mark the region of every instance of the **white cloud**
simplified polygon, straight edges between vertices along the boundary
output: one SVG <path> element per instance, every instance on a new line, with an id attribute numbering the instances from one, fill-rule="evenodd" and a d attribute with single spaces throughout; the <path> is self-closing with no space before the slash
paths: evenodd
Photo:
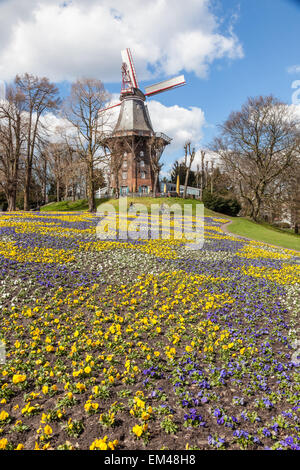
<path id="1" fill-rule="evenodd" d="M 70 125 L 68 121 L 58 115 L 53 114 L 51 111 L 41 117 L 41 123 L 45 128 L 48 139 L 52 142 L 56 142 L 62 140 L 63 130 L 69 134 L 70 134 Z"/>
<path id="2" fill-rule="evenodd" d="M 289 74 L 299 74 L 300 72 L 300 65 L 295 65 L 288 67 L 289 68 L 287 70 Z"/>
<path id="3" fill-rule="evenodd" d="M 243 56 L 242 48 L 231 27 L 225 32 L 220 27 L 221 20 L 214 15 L 211 8 L 212 0 L 186 0 L 182 2 L 166 0 L 78 0 L 64 2 L 49 0 L 5 0 L 0 2 L 0 77 L 8 81 L 18 73 L 29 72 L 48 77 L 53 81 L 72 80 L 81 76 L 91 76 L 100 78 L 103 82 L 120 81 L 120 50 L 126 47 L 132 48 L 139 78 L 145 79 L 179 73 L 183 70 L 194 73 L 200 77 L 205 77 L 213 60 L 224 58 L 235 59 Z"/>
<path id="4" fill-rule="evenodd" d="M 186 141 L 189 140 L 194 144 L 199 144 L 202 138 L 202 133 L 205 122 L 204 112 L 200 108 L 196 107 L 185 108 L 177 105 L 168 107 L 155 100 L 148 101 L 148 107 L 153 127 L 156 132 L 163 132 L 173 139 L 169 149 L 173 152 L 182 149 Z"/>
<path id="5" fill-rule="evenodd" d="M 0 102 L 4 100 L 5 100 L 6 96 L 6 87 L 4 81 L 0 80 Z"/>
<path id="6" fill-rule="evenodd" d="M 205 151 L 204 165 L 205 167 L 207 161 L 208 165 L 208 168 L 211 169 L 212 164 L 216 167 L 220 165 L 221 163 L 219 155 L 209 150 L 204 148 L 205 149 L 201 149 L 196 152 L 196 156 L 192 166 L 192 170 L 194 171 L 198 168 L 197 167 L 198 164 L 201 170 L 201 150 Z"/>
<path id="7" fill-rule="evenodd" d="M 206 148 L 199 148 L 198 151 L 196 146 L 196 155 L 192 165 L 191 168 L 192 171 L 196 171 L 198 165 L 201 171 L 201 167 L 202 160 L 201 155 L 201 151 L 205 152 L 204 162 L 204 166 L 205 168 L 208 164 L 208 170 L 211 170 L 213 164 L 214 169 L 215 168 L 221 165 L 221 161 L 219 155 Z M 184 162 L 185 156 L 184 158 L 184 154 L 179 160 L 180 162 Z"/>
<path id="8" fill-rule="evenodd" d="M 162 162 L 164 162 L 164 166 L 161 173 L 162 177 L 168 177 L 173 163 L 177 159 L 182 155 L 185 142 L 190 141 L 196 148 L 199 147 L 203 136 L 203 130 L 206 125 L 204 112 L 201 108 L 195 107 L 186 108 L 176 105 L 168 107 L 155 100 L 148 101 L 148 107 L 153 127 L 156 132 L 163 132 L 174 140 L 166 148 L 162 157 Z"/>

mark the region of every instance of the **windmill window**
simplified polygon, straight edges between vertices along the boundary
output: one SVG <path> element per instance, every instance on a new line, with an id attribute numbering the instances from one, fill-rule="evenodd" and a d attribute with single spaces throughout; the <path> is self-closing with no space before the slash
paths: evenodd
<path id="1" fill-rule="evenodd" d="M 125 157 L 123 158 L 127 158 L 127 152 L 124 152 L 123 156 Z"/>
<path id="2" fill-rule="evenodd" d="M 142 160 L 140 161 L 140 165 L 143 169 L 145 167 L 145 163 L 144 160 Z"/>
<path id="3" fill-rule="evenodd" d="M 141 158 L 142 157 L 144 156 L 144 152 L 142 150 L 140 153 Z"/>
<path id="4" fill-rule="evenodd" d="M 127 179 L 127 172 L 123 172 L 122 174 L 122 178 L 123 180 Z"/>
<path id="5" fill-rule="evenodd" d="M 123 163 L 123 168 L 127 168 L 127 161 L 126 159 Z"/>
<path id="6" fill-rule="evenodd" d="M 141 178 L 144 179 L 146 178 L 146 174 L 143 170 L 141 173 Z"/>

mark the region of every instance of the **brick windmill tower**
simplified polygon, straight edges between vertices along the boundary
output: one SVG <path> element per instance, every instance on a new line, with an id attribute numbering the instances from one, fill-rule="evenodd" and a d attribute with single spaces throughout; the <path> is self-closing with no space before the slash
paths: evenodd
<path id="1" fill-rule="evenodd" d="M 105 143 L 111 155 L 110 180 L 110 187 L 120 194 L 135 193 L 145 194 L 157 191 L 159 173 L 161 166 L 159 159 L 166 146 L 170 144 L 172 139 L 162 133 L 158 133 L 153 130 L 147 106 L 145 102 L 146 97 L 155 95 L 170 89 L 176 88 L 185 84 L 184 75 L 146 87 L 145 92 L 140 91 L 130 48 L 121 52 L 122 58 L 122 85 L 119 103 L 105 110 L 120 106 L 120 111 L 117 123 L 113 131 L 106 139 Z"/>

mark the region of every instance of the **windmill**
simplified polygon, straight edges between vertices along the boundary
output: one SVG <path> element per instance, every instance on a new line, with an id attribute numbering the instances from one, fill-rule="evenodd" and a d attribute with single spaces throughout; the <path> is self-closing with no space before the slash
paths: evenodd
<path id="1" fill-rule="evenodd" d="M 119 193 L 133 193 L 137 192 L 147 194 L 151 192 L 156 192 L 158 185 L 158 172 L 160 167 L 158 161 L 165 147 L 170 144 L 172 139 L 162 133 L 154 132 L 146 103 L 146 98 L 185 85 L 184 75 L 179 76 L 145 87 L 145 94 L 140 90 L 131 50 L 127 48 L 121 52 L 122 60 L 122 82 L 120 98 L 120 102 L 101 110 L 101 112 L 121 106 L 117 123 L 112 133 L 106 138 L 105 143 L 111 154 L 111 187 Z"/>

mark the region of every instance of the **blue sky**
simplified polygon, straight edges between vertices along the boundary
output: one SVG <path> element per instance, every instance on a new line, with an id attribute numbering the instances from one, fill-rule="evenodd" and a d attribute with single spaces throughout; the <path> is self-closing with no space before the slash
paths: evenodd
<path id="1" fill-rule="evenodd" d="M 215 125 L 225 120 L 231 111 L 239 109 L 249 96 L 265 95 L 272 94 L 290 104 L 292 92 L 291 85 L 298 75 L 291 75 L 287 71 L 290 66 L 300 63 L 300 3 L 286 0 L 242 0 L 238 2 L 231 0 L 222 1 L 225 9 L 233 9 L 239 4 L 239 17 L 235 26 L 235 32 L 243 46 L 244 58 L 224 64 L 213 64 L 209 78 L 197 83 L 193 77 L 187 77 L 192 86 L 186 91 L 185 101 L 193 99 L 193 88 L 197 90 L 194 96 L 198 104 L 203 108 L 208 123 Z M 204 144 L 215 134 L 215 128 L 205 131 Z"/>
<path id="2" fill-rule="evenodd" d="M 231 111 L 239 109 L 249 96 L 255 96 L 272 94 L 290 105 L 292 97 L 292 84 L 294 80 L 300 79 L 300 72 L 292 73 L 287 72 L 292 66 L 300 64 L 300 1 L 294 0 L 223 0 L 214 4 L 214 11 L 223 22 L 225 30 L 234 15 L 235 16 L 233 28 L 236 35 L 243 48 L 244 58 L 230 60 L 226 58 L 213 62 L 206 78 L 200 78 L 183 70 L 187 83 L 184 87 L 161 94 L 155 98 L 166 106 L 199 107 L 204 111 L 206 123 L 202 132 L 201 146 L 207 147 L 218 132 L 217 126 L 226 120 Z M 120 84 L 105 82 L 107 89 L 112 93 L 119 93 Z M 174 151 L 170 150 L 170 157 L 166 160 L 172 160 L 182 153 L 178 150 Z M 152 82 L 147 80 L 140 83 L 141 88 Z"/>
<path id="3" fill-rule="evenodd" d="M 231 111 L 239 109 L 249 96 L 255 96 L 272 94 L 290 105 L 293 91 L 291 87 L 294 80 L 300 80 L 300 72 L 291 74 L 287 72 L 291 66 L 300 64 L 300 1 L 286 0 L 223 0 L 217 10 L 223 18 L 229 17 L 236 12 L 238 16 L 234 27 L 234 31 L 243 46 L 244 58 L 235 60 L 223 59 L 212 64 L 208 77 L 204 79 L 200 79 L 189 73 L 185 73 L 187 85 L 183 88 L 164 93 L 159 96 L 159 101 L 170 107 L 175 103 L 181 106 L 199 106 L 204 111 L 207 124 L 202 142 L 205 147 L 218 132 L 216 126 L 226 120 Z M 107 86 L 113 91 L 118 91 L 118 86 Z"/>
<path id="4" fill-rule="evenodd" d="M 166 172 L 175 159 L 181 157 L 184 142 L 188 137 L 198 149 L 207 147 L 218 131 L 217 126 L 226 120 L 231 111 L 240 109 L 249 96 L 266 95 L 272 94 L 290 104 L 293 92 L 292 85 L 295 80 L 300 80 L 300 47 L 299 42 L 300 0 L 184 0 L 68 0 L 0 0 L 0 78 L 9 83 L 17 73 L 28 72 L 47 77 L 58 85 L 63 96 L 68 93 L 72 81 L 83 76 L 101 79 L 106 87 L 116 98 L 120 91 L 121 73 L 121 49 L 131 47 L 141 87 L 182 73 L 186 76 L 187 86 L 158 95 L 148 101 L 150 113 L 155 130 L 164 132 L 174 139 L 167 149 L 164 156 Z"/>

